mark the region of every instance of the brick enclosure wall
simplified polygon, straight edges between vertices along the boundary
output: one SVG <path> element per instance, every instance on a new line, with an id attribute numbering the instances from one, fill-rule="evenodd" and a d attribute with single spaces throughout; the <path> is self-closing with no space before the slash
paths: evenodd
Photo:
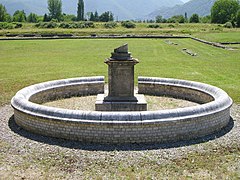
<path id="1" fill-rule="evenodd" d="M 198 106 L 171 110 L 128 112 L 116 112 L 78 111 L 47 107 L 37 104 L 46 101 L 62 97 L 68 97 L 69 93 L 74 96 L 81 95 L 95 94 L 102 93 L 104 89 L 104 81 L 103 77 L 91 77 L 89 78 L 84 78 L 54 81 L 35 85 L 25 88 L 17 93 L 12 100 L 12 105 L 14 109 L 14 117 L 17 124 L 27 130 L 36 133 L 43 135 L 86 142 L 109 143 L 150 143 L 175 141 L 192 139 L 218 131 L 229 123 L 230 115 L 230 109 L 232 101 L 225 92 L 218 88 L 204 84 L 195 82 L 170 79 L 153 78 L 139 77 L 139 93 L 154 95 L 164 95 L 178 97 L 195 101 L 201 103 L 205 103 Z"/>

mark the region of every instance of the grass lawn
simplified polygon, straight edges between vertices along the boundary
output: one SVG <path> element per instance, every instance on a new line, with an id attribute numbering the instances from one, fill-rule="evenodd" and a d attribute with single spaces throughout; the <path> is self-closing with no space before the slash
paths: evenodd
<path id="1" fill-rule="evenodd" d="M 236 32 L 232 31 L 234 32 L 217 32 L 213 33 L 215 32 L 209 33 L 200 33 L 196 34 L 197 37 L 213 42 L 240 42 L 240 31 L 234 31 Z"/>
<path id="2" fill-rule="evenodd" d="M 198 81 L 208 83 L 219 87 L 226 90 L 236 103 L 240 103 L 240 50 L 230 51 L 214 47 L 189 39 L 168 39 L 179 45 L 171 45 L 164 39 L 95 39 L 87 40 L 80 39 L 78 40 L 54 40 L 0 41 L 0 105 L 10 104 L 10 100 L 15 93 L 22 88 L 29 85 L 50 80 L 86 76 L 102 75 L 107 76 L 107 65 L 104 64 L 104 59 L 109 57 L 114 48 L 125 43 L 129 43 L 129 49 L 132 53 L 133 57 L 137 58 L 141 61 L 136 67 L 136 76 L 149 76 L 175 78 Z M 180 158 L 166 159 L 166 162 L 158 159 L 165 154 L 155 153 L 155 150 L 135 151 L 131 151 L 132 158 L 127 155 L 131 152 L 113 151 L 106 152 L 102 151 L 90 151 L 82 149 L 63 148 L 55 144 L 47 144 L 26 138 L 27 142 L 23 143 L 19 139 L 19 144 L 8 144 L 4 138 L 0 138 L 0 163 L 1 167 L 0 176 L 4 179 L 71 179 L 80 177 L 84 179 L 153 179 L 157 177 L 169 179 L 240 179 L 239 163 L 240 153 L 239 144 L 234 144 L 230 146 L 214 147 L 211 141 L 204 143 L 192 145 L 196 147 L 196 151 L 190 153 L 186 150 Z M 189 56 L 181 50 L 186 48 L 198 54 L 196 57 Z M 25 138 L 9 130 L 9 137 Z M 198 145 L 203 147 L 207 150 L 198 152 Z M 132 156 L 137 153 L 139 156 Z M 180 147 L 175 149 L 180 149 L 185 147 Z M 5 129 L 9 128 L 6 123 L 6 127 Z"/>
<path id="3" fill-rule="evenodd" d="M 136 66 L 136 76 L 146 76 L 175 78 L 198 81 L 211 84 L 219 87 L 223 89 L 238 103 L 240 102 L 240 57 L 240 50 L 233 51 L 225 50 L 213 47 L 188 39 L 171 39 L 172 42 L 178 43 L 178 45 L 169 45 L 162 39 L 120 39 L 112 40 L 102 39 L 100 40 L 64 40 L 12 41 L 0 41 L 0 90 L 1 94 L 0 99 L 0 104 L 9 104 L 11 98 L 17 91 L 26 86 L 36 83 L 51 80 L 84 76 L 107 75 L 107 66 L 103 63 L 105 58 L 109 57 L 114 48 L 125 43 L 129 43 L 129 48 L 132 53 L 133 57 L 138 58 L 141 63 Z M 182 48 L 186 48 L 198 54 L 195 58 L 182 52 Z"/>
<path id="4" fill-rule="evenodd" d="M 23 28 L 0 30 L 0 36 L 4 36 L 7 34 L 72 34 L 80 36 L 95 34 L 100 35 L 113 35 L 111 34 L 120 35 L 124 35 L 128 34 L 135 35 L 150 35 L 148 34 L 155 35 L 194 35 L 192 36 L 198 35 L 201 37 L 207 34 L 216 34 L 220 33 L 224 34 L 229 33 L 237 33 L 236 36 L 240 34 L 240 28 L 231 28 L 233 29 L 224 28 L 223 25 L 214 24 L 192 23 L 186 23 L 182 24 L 176 23 L 159 23 L 160 28 L 149 28 L 148 26 L 155 23 L 135 23 L 137 28 L 125 28 L 121 26 L 121 23 L 117 23 L 117 28 L 105 28 L 104 25 L 106 23 L 99 23 L 94 22 L 95 28 L 83 28 L 71 29 L 55 28 L 51 29 L 43 28 L 37 28 L 34 23 L 23 23 Z M 239 38 L 238 36 L 233 38 Z M 229 35 L 223 35 L 228 36 Z"/>

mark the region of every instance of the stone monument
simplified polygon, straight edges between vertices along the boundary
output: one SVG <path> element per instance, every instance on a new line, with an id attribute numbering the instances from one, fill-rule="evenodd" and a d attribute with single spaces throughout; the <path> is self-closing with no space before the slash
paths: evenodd
<path id="1" fill-rule="evenodd" d="M 106 59 L 105 63 L 108 65 L 108 95 L 106 96 L 103 94 L 99 94 L 95 106 L 95 110 L 98 111 L 147 111 L 147 104 L 145 100 L 144 95 L 135 94 L 134 89 L 134 66 L 140 62 L 136 59 L 132 58 L 131 54 L 128 50 L 128 44 L 124 44 L 124 45 L 119 47 L 115 49 L 110 58 Z"/>

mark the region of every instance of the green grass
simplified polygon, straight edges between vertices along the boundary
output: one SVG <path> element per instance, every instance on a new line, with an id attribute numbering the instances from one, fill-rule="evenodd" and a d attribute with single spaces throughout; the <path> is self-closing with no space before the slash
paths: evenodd
<path id="1" fill-rule="evenodd" d="M 0 41 L 0 105 L 9 104 L 11 98 L 17 91 L 26 86 L 36 83 L 50 80 L 84 76 L 107 75 L 107 66 L 103 63 L 105 58 L 109 57 L 114 48 L 125 43 L 129 43 L 129 48 L 133 56 L 139 59 L 140 63 L 136 67 L 136 75 L 175 78 L 191 80 L 203 82 L 218 86 L 228 92 L 236 103 L 240 103 L 240 60 L 240 50 L 230 51 L 210 46 L 188 39 L 168 39 L 179 45 L 170 45 L 166 43 L 164 39 L 117 39 L 113 40 L 101 39 L 93 39 L 91 40 L 64 40 L 10 41 Z M 69 179 L 73 177 L 83 177 L 87 179 L 148 179 L 165 177 L 169 179 L 240 179 L 240 174 L 239 163 L 240 153 L 239 144 L 228 147 L 212 147 L 210 142 L 204 146 L 208 152 L 197 152 L 187 153 L 179 158 L 173 159 L 163 162 L 157 159 L 152 159 L 141 156 L 139 160 L 135 164 L 135 159 L 123 160 L 120 157 L 117 162 L 114 158 L 114 152 L 107 152 L 106 158 L 93 157 L 89 155 L 84 156 L 82 150 L 77 154 L 80 156 L 66 154 L 63 149 L 59 150 L 46 152 L 35 150 L 31 150 L 27 147 L 20 150 L 0 140 L 0 164 L 2 168 L 0 175 L 3 179 L 25 178 L 44 179 Z M 198 54 L 195 58 L 182 52 L 182 48 L 186 48 Z M 96 152 L 88 152 L 94 155 Z"/>
<path id="2" fill-rule="evenodd" d="M 78 29 L 64 29 L 60 28 L 48 29 L 40 29 L 35 27 L 34 24 L 24 23 L 22 28 L 18 29 L 14 29 L 0 30 L 0 36 L 3 36 L 7 34 L 63 34 L 69 34 L 69 33 L 81 36 L 94 34 L 101 35 L 113 34 L 122 35 L 130 34 L 135 35 L 147 35 L 145 34 L 158 35 L 160 34 L 165 35 L 193 35 L 200 34 L 204 35 L 207 33 L 215 33 L 240 32 L 240 28 L 234 28 L 232 29 L 224 28 L 223 25 L 213 24 L 208 24 L 196 23 L 198 24 L 190 23 L 181 24 L 177 23 L 164 23 L 159 24 L 161 28 L 148 28 L 148 25 L 153 23 L 136 23 L 136 28 L 131 29 L 123 28 L 119 22 L 117 27 L 112 29 L 107 29 L 104 27 L 104 23 L 94 23 L 96 28 Z"/>
<path id="3" fill-rule="evenodd" d="M 136 28 L 132 28 L 128 29 L 121 26 L 121 23 L 116 23 L 118 24 L 116 28 L 110 29 L 105 28 L 103 23 L 98 22 L 97 24 L 95 21 L 95 28 L 75 29 L 65 29 L 61 28 L 47 29 L 45 28 L 43 29 L 35 27 L 35 24 L 29 23 L 23 23 L 23 28 L 14 29 L 10 29 L 0 30 L 0 37 L 4 38 L 8 34 L 16 35 L 31 34 L 38 34 L 42 35 L 47 34 L 71 34 L 79 36 L 89 36 L 93 34 L 100 35 L 181 35 L 192 36 L 214 42 L 240 42 L 240 28 L 225 28 L 220 24 L 214 24 L 192 23 L 186 23 L 182 24 L 176 23 L 159 23 L 160 28 L 148 28 L 149 24 L 154 24 L 152 23 L 136 23 Z"/>
<path id="4" fill-rule="evenodd" d="M 234 49 L 240 49 L 240 44 L 228 44 L 230 45 L 225 45 L 227 46 Z"/>
<path id="5" fill-rule="evenodd" d="M 9 104 L 11 98 L 17 91 L 26 86 L 36 83 L 58 79 L 84 76 L 107 75 L 107 66 L 103 63 L 105 58 L 109 57 L 114 48 L 125 43 L 129 43 L 129 48 L 132 53 L 133 57 L 137 58 L 141 61 L 136 67 L 136 77 L 140 75 L 145 76 L 175 78 L 198 81 L 211 84 L 219 87 L 223 89 L 238 103 L 240 102 L 240 70 L 240 63 L 239 59 L 240 55 L 240 50 L 230 51 L 213 47 L 188 39 L 178 39 L 170 40 L 180 44 L 176 46 L 165 43 L 165 40 L 159 39 L 120 39 L 112 40 L 103 39 L 99 40 L 66 40 L 10 41 L 0 41 L 0 90 L 1 94 L 0 99 L 0 104 Z M 187 48 L 199 55 L 194 57 L 188 55 L 182 52 L 182 48 Z"/>
<path id="6" fill-rule="evenodd" d="M 213 42 L 240 42 L 240 31 L 236 31 L 238 32 L 229 32 L 225 33 L 227 32 L 210 33 L 201 33 L 196 35 L 197 37 Z"/>

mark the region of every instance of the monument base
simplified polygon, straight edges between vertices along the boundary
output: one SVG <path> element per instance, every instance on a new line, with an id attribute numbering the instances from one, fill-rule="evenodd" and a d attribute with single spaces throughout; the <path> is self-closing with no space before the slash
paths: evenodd
<path id="1" fill-rule="evenodd" d="M 144 97 L 144 95 L 138 94 L 133 97 L 135 97 L 137 101 L 130 101 L 124 100 L 120 101 L 115 101 L 109 102 L 111 101 L 105 101 L 105 97 L 106 98 L 104 94 L 98 94 L 97 99 L 95 105 L 95 110 L 98 111 L 147 111 L 147 103 Z"/>

